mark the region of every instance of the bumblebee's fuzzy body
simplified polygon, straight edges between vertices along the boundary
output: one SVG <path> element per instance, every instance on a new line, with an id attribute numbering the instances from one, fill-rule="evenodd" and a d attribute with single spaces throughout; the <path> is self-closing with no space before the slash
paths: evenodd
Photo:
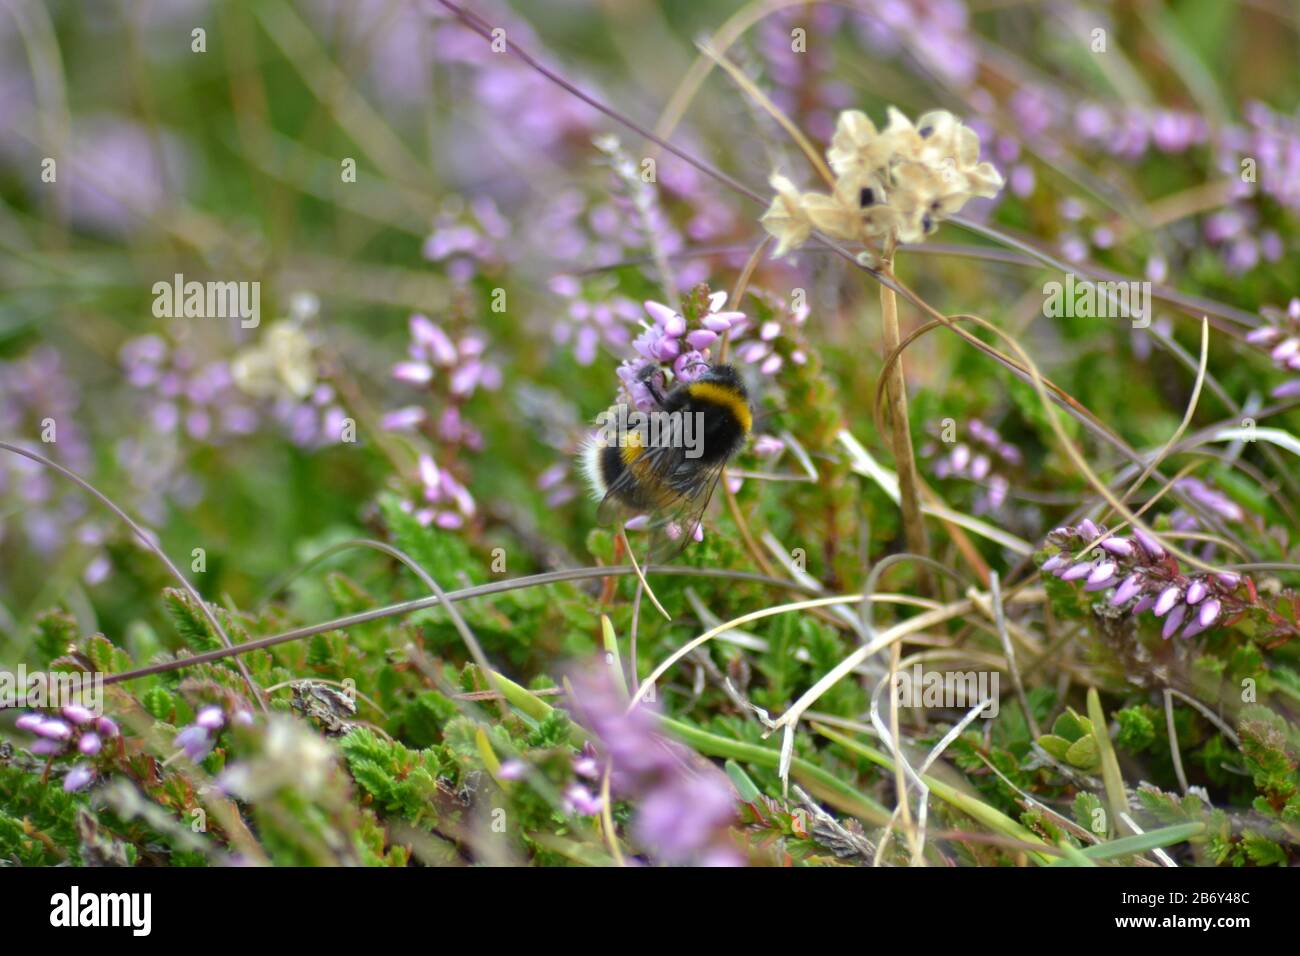
<path id="1" fill-rule="evenodd" d="M 630 512 L 664 516 L 663 523 L 676 522 L 689 513 L 694 515 L 689 528 L 704 510 L 723 467 L 742 447 L 752 427 L 753 417 L 746 388 L 733 367 L 717 364 L 693 381 L 680 383 L 661 396 L 656 395 L 657 411 L 695 415 L 702 427 L 698 456 L 688 456 L 683 448 L 647 448 L 633 441 L 621 446 L 589 441 L 582 450 L 583 469 L 594 497 L 600 500 L 606 518 L 613 503 Z"/>

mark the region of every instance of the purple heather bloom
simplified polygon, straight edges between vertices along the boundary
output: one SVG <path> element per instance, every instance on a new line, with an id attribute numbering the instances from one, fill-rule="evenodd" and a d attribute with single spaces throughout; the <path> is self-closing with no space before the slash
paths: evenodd
<path id="1" fill-rule="evenodd" d="M 63 786 L 64 792 L 75 792 L 83 789 L 93 781 L 95 776 L 95 771 L 90 765 L 82 763 L 71 768 L 65 777 Z"/>
<path id="2" fill-rule="evenodd" d="M 574 784 L 567 788 L 564 795 L 564 803 L 569 812 L 576 812 L 580 814 L 589 816 L 598 814 L 602 811 L 603 805 L 600 798 L 591 794 L 586 788 L 578 784 Z"/>
<path id="3" fill-rule="evenodd" d="M 1105 561 L 1096 564 L 1093 570 L 1087 579 L 1089 584 L 1093 585 L 1102 584 L 1114 577 L 1116 570 L 1116 563 Z"/>
<path id="4" fill-rule="evenodd" d="M 37 735 L 51 740 L 66 741 L 71 737 L 72 731 L 68 724 L 56 718 L 48 718 L 43 720 L 33 729 Z"/>
<path id="5" fill-rule="evenodd" d="M 709 347 L 717 340 L 718 334 L 707 329 L 698 329 L 687 334 L 686 339 L 687 343 L 695 350 L 700 351 Z"/>
<path id="6" fill-rule="evenodd" d="M 409 384 L 420 385 L 429 383 L 433 377 L 433 368 L 425 362 L 403 361 L 394 365 L 392 372 L 394 378 Z"/>
<path id="7" fill-rule="evenodd" d="M 1194 605 L 1203 600 L 1208 593 L 1208 589 L 1204 582 L 1198 579 L 1193 581 L 1188 587 L 1185 600 L 1187 604 Z"/>
<path id="8" fill-rule="evenodd" d="M 1116 590 L 1111 603 L 1117 606 L 1126 603 L 1142 590 L 1143 582 L 1141 574 L 1135 572 L 1127 577 Z"/>
<path id="9" fill-rule="evenodd" d="M 1160 558 L 1164 556 L 1164 551 L 1155 538 L 1140 528 L 1133 528 L 1133 535 L 1151 558 Z"/>
<path id="10" fill-rule="evenodd" d="M 96 730 L 103 738 L 112 738 L 117 736 L 119 732 L 118 726 L 111 718 L 105 717 L 99 717 L 96 721 Z"/>
<path id="11" fill-rule="evenodd" d="M 734 796 L 725 778 L 715 773 L 701 776 L 684 776 L 669 785 L 655 789 L 642 802 L 634 827 L 638 840 L 653 851 L 658 859 L 670 864 L 686 864 L 695 860 L 700 848 L 711 843 L 719 831 L 725 829 L 734 817 Z"/>
<path id="12" fill-rule="evenodd" d="M 1221 605 L 1219 600 L 1212 598 L 1201 605 L 1196 619 L 1201 626 L 1207 628 L 1213 624 L 1217 619 L 1220 613 Z"/>
<path id="13" fill-rule="evenodd" d="M 210 754 L 215 745 L 215 738 L 204 728 L 196 725 L 192 725 L 185 728 L 178 733 L 174 741 L 175 746 L 182 748 L 191 761 L 198 763 Z"/>
<path id="14" fill-rule="evenodd" d="M 35 733 L 45 719 L 44 715 L 37 713 L 26 713 L 17 718 L 15 722 L 15 727 L 20 730 Z"/>
<path id="15" fill-rule="evenodd" d="M 1101 542 L 1101 547 L 1113 554 L 1123 557 L 1131 556 L 1133 552 L 1133 547 L 1131 543 L 1127 538 L 1117 537 L 1111 537 Z"/>
<path id="16" fill-rule="evenodd" d="M 1058 553 L 1045 560 L 1039 569 L 1043 572 L 1053 572 L 1066 565 L 1066 558 L 1062 555 Z"/>
<path id="17" fill-rule="evenodd" d="M 1175 585 L 1170 585 L 1163 590 L 1158 597 L 1154 606 L 1153 613 L 1158 617 L 1163 616 L 1172 610 L 1181 597 L 1181 589 Z"/>
<path id="18" fill-rule="evenodd" d="M 146 225 L 149 217 L 161 214 L 169 202 L 168 184 L 183 186 L 185 159 L 182 148 L 170 134 L 160 134 L 161 141 L 144 126 L 118 116 L 99 114 L 76 122 L 73 129 L 69 164 L 67 209 L 78 224 L 97 232 L 121 236 Z M 63 166 L 60 162 L 60 184 L 63 180 Z"/>
<path id="19" fill-rule="evenodd" d="M 642 703 L 628 711 L 624 698 L 616 689 L 607 668 L 598 666 L 572 675 L 574 715 L 594 732 L 599 750 L 611 761 L 611 785 L 615 793 L 634 801 L 638 805 L 632 828 L 639 842 L 659 861 L 671 864 L 698 862 L 731 849 L 725 833 L 733 818 L 735 797 L 725 776 L 706 762 L 697 769 L 689 752 L 683 746 L 660 735 L 653 705 Z"/>
<path id="20" fill-rule="evenodd" d="M 1090 563 L 1080 563 L 1067 568 L 1064 572 L 1058 575 L 1064 580 L 1069 581 L 1078 580 L 1087 577 L 1093 573 L 1094 566 Z"/>
<path id="21" fill-rule="evenodd" d="M 95 715 L 89 709 L 79 705 L 69 705 L 62 708 L 62 712 L 63 716 L 74 723 L 79 725 L 89 723 L 95 720 Z"/>
<path id="22" fill-rule="evenodd" d="M 53 756 L 62 753 L 65 748 L 63 743 L 53 740 L 43 738 L 33 742 L 29 749 L 32 753 L 39 756 Z"/>
<path id="23" fill-rule="evenodd" d="M 78 742 L 78 749 L 81 753 L 92 756 L 99 753 L 102 747 L 102 741 L 98 734 L 91 732 L 87 732 L 82 734 Z"/>
<path id="24" fill-rule="evenodd" d="M 225 720 L 223 710 L 218 706 L 210 706 L 203 708 L 198 714 L 194 724 L 207 730 L 214 731 L 219 730 L 224 724 Z"/>
<path id="25" fill-rule="evenodd" d="M 1221 572 L 1216 575 L 1219 582 L 1227 588 L 1234 589 L 1239 586 L 1241 579 L 1240 575 L 1230 572 Z"/>
<path id="26" fill-rule="evenodd" d="M 1177 630 L 1186 615 L 1188 605 L 1180 604 L 1167 615 L 1162 631 L 1162 638 L 1168 640 Z"/>
<path id="27" fill-rule="evenodd" d="M 522 761 L 517 759 L 510 759 L 501 764 L 497 774 L 498 779 L 510 781 L 521 779 L 525 774 L 528 766 Z"/>

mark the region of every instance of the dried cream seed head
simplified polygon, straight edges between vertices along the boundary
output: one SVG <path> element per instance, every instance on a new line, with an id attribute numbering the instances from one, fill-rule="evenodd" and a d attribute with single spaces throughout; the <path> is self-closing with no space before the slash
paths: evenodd
<path id="1" fill-rule="evenodd" d="M 957 213 L 974 196 L 993 197 L 1001 190 L 1003 178 L 989 162 L 979 162 L 979 136 L 946 110 L 925 112 L 914 125 L 902 112 L 890 106 L 887 125 L 881 131 L 861 110 L 842 111 L 826 158 L 837 179 L 832 193 L 799 192 L 785 176 L 772 178 L 777 195 L 762 221 L 766 229 L 778 239 L 777 257 L 806 242 L 812 227 L 834 238 L 864 243 L 917 242 L 936 230 L 939 222 Z"/>

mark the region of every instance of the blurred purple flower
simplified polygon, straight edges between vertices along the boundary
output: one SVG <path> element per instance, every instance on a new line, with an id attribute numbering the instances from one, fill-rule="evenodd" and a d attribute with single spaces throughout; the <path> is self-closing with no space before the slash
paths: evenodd
<path id="1" fill-rule="evenodd" d="M 572 704 L 575 718 L 596 735 L 599 757 L 610 762 L 612 793 L 635 804 L 632 832 L 655 860 L 672 865 L 712 862 L 744 863 L 726 834 L 734 819 L 736 798 L 727 778 L 713 766 L 697 758 L 683 746 L 660 735 L 654 706 L 643 702 L 630 710 L 606 667 L 595 665 L 571 674 Z"/>

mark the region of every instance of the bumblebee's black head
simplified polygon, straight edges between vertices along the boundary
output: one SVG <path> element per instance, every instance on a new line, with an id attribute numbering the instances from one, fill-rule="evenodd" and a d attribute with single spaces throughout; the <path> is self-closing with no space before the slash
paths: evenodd
<path id="1" fill-rule="evenodd" d="M 722 386 L 737 392 L 743 398 L 748 398 L 748 393 L 740 376 L 733 365 L 726 364 L 717 364 L 711 366 L 693 381 L 700 382 L 705 382 Z"/>

